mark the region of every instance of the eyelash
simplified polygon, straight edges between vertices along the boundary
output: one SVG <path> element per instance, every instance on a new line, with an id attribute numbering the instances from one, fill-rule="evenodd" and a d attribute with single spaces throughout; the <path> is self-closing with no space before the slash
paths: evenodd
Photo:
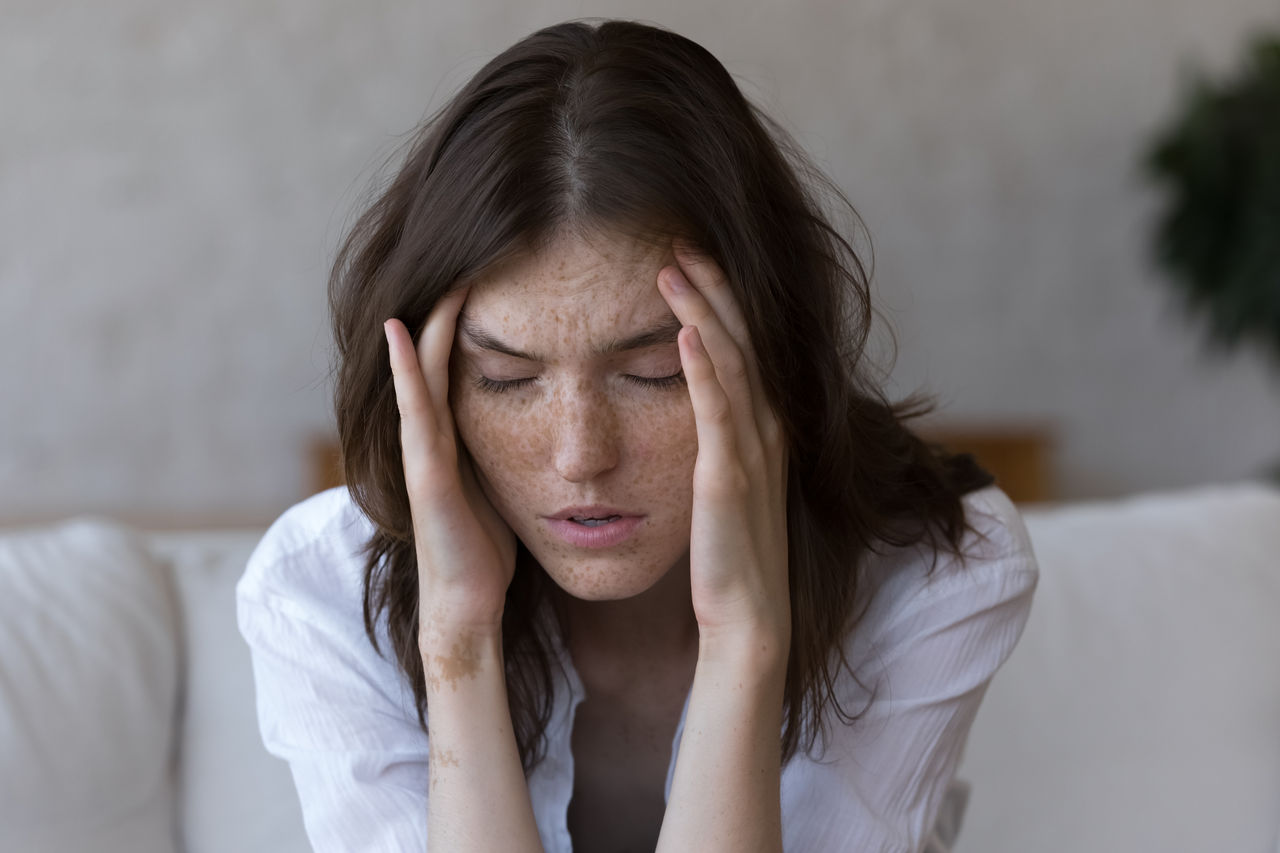
<path id="1" fill-rule="evenodd" d="M 624 378 L 641 387 L 653 389 L 667 389 L 685 385 L 685 378 L 682 371 L 665 377 L 644 377 L 627 374 Z M 474 383 L 480 390 L 490 393 L 501 393 L 526 386 L 534 381 L 537 377 L 529 377 L 511 380 L 495 380 L 482 376 L 477 376 Z"/>

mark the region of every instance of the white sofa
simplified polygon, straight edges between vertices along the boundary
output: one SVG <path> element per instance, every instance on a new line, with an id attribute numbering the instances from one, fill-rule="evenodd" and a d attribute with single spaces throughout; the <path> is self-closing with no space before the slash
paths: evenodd
<path id="1" fill-rule="evenodd" d="M 1280 488 L 1246 482 L 1099 502 L 1023 509 L 1043 569 L 1036 601 L 1020 646 L 995 680 L 975 724 L 960 775 L 973 785 L 958 844 L 959 853 L 1135 853 L 1280 852 Z M 249 657 L 236 629 L 233 586 L 262 530 L 146 534 L 101 521 L 77 520 L 53 527 L 0 532 L 0 851 L 7 853 L 160 853 L 286 853 L 309 850 L 287 766 L 263 752 L 257 733 Z"/>

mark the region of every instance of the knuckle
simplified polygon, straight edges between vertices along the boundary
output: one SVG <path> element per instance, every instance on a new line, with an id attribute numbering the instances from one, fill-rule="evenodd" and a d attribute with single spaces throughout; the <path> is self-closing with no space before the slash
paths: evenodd
<path id="1" fill-rule="evenodd" d="M 727 283 L 727 277 L 722 268 L 708 252 L 689 246 L 683 246 L 679 253 L 682 264 L 686 266 L 703 281 L 699 282 L 705 287 L 718 287 Z"/>
<path id="2" fill-rule="evenodd" d="M 709 301 L 701 298 L 694 312 L 693 323 L 701 331 L 706 329 L 712 325 L 719 322 L 719 318 Z"/>
<path id="3" fill-rule="evenodd" d="M 781 427 L 776 418 L 771 413 L 767 413 L 762 420 L 760 430 L 761 442 L 768 451 L 780 451 L 784 445 L 784 437 Z"/>
<path id="4" fill-rule="evenodd" d="M 735 346 L 725 355 L 723 369 L 727 380 L 737 386 L 749 383 L 749 373 L 746 362 L 739 349 Z"/>
<path id="5" fill-rule="evenodd" d="M 750 479 L 744 466 L 736 464 L 727 466 L 727 470 L 722 474 L 723 487 L 727 494 L 740 497 L 750 493 Z"/>
<path id="6" fill-rule="evenodd" d="M 407 489 L 412 502 L 426 508 L 442 508 L 454 503 L 459 486 L 456 474 L 451 475 L 456 469 L 456 463 L 449 448 L 439 441 L 429 442 L 431 446 L 424 448 L 427 452 L 410 458 L 406 457 L 403 462 Z"/>
<path id="7" fill-rule="evenodd" d="M 709 290 L 716 291 L 720 291 L 728 288 L 729 284 L 727 276 L 723 272 L 715 263 L 708 260 L 704 264 L 704 275 L 706 279 L 705 287 Z"/>
<path id="8" fill-rule="evenodd" d="M 732 424 L 733 418 L 733 413 L 731 408 L 728 403 L 727 399 L 721 395 L 718 399 L 708 407 L 707 416 L 708 422 L 713 426 L 719 428 L 723 428 Z"/>
<path id="9" fill-rule="evenodd" d="M 401 421 L 421 421 L 428 415 L 426 403 L 419 399 L 409 399 L 397 398 L 397 408 Z"/>
<path id="10" fill-rule="evenodd" d="M 765 469 L 766 454 L 763 447 L 758 444 L 753 443 L 750 447 L 744 450 L 742 454 L 743 458 L 743 466 L 744 470 L 761 471 Z"/>
<path id="11" fill-rule="evenodd" d="M 431 488 L 432 480 L 429 470 L 429 466 L 421 462 L 413 462 L 405 460 L 404 465 L 405 487 L 411 506 L 416 512 L 429 504 L 431 497 Z"/>

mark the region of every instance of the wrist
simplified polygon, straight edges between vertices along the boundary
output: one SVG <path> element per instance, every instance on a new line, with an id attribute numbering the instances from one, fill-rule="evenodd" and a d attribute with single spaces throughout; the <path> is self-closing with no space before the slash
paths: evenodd
<path id="1" fill-rule="evenodd" d="M 487 670 L 502 671 L 503 664 L 501 627 L 484 624 L 447 624 L 434 623 L 420 627 L 418 647 L 423 664 L 425 678 L 429 692 L 446 684 L 456 688 L 462 678 L 475 676 Z"/>
<path id="2" fill-rule="evenodd" d="M 502 612 L 492 613 L 473 612 L 468 608 L 449 604 L 447 597 L 425 589 L 420 591 L 420 603 L 418 633 L 418 643 L 420 651 L 448 649 L 460 643 L 469 644 L 500 640 L 502 635 Z"/>
<path id="3" fill-rule="evenodd" d="M 710 664 L 720 667 L 730 667 L 745 674 L 764 677 L 784 676 L 789 658 L 790 644 L 789 632 L 775 630 L 734 628 L 730 629 L 701 630 L 699 637 L 699 665 Z"/>
<path id="4" fill-rule="evenodd" d="M 445 632 L 490 633 L 501 631 L 506 600 L 500 600 L 495 603 L 488 600 L 487 596 L 479 596 L 472 590 L 433 583 L 420 576 L 418 590 L 420 636 L 427 629 L 435 628 Z"/>

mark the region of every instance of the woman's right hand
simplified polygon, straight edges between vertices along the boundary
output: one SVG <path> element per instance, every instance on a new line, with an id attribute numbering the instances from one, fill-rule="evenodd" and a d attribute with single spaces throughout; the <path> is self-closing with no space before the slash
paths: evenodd
<path id="1" fill-rule="evenodd" d="M 419 644 L 422 649 L 458 632 L 497 633 L 500 629 L 506 592 L 514 574 L 516 537 L 481 491 L 471 460 L 459 441 L 449 403 L 449 361 L 458 315 L 468 292 L 463 287 L 444 296 L 431 311 L 416 350 L 404 323 L 394 318 L 384 324 L 401 423 L 400 434 L 405 480 L 410 504 L 418 567 L 419 605 Z"/>

